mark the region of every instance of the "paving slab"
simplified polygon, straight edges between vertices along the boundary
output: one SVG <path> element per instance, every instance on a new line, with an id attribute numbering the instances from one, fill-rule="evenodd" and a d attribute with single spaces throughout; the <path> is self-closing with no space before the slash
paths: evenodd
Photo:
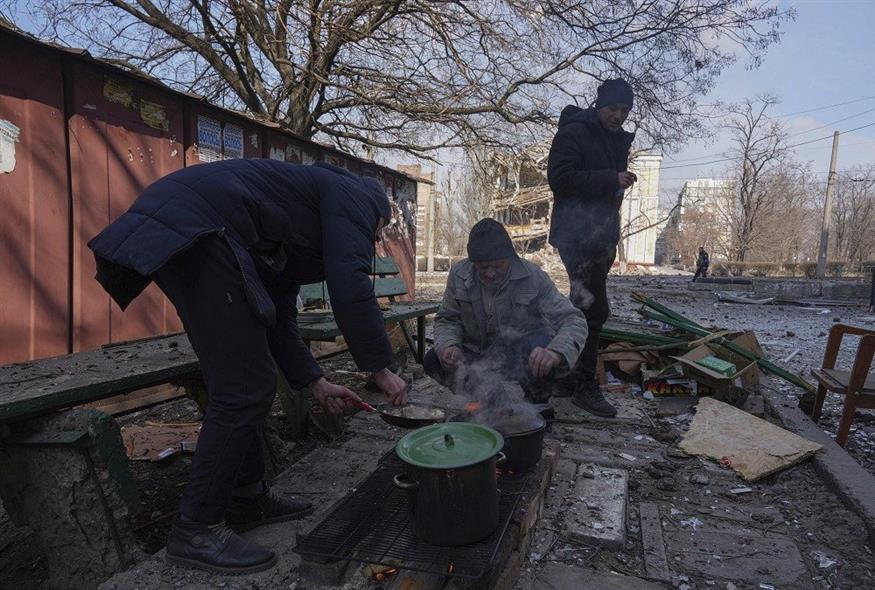
<path id="1" fill-rule="evenodd" d="M 668 586 L 634 577 L 623 575 L 598 572 L 591 569 L 556 563 L 549 563 L 543 567 L 538 574 L 535 582 L 537 590 L 664 590 Z"/>
<path id="2" fill-rule="evenodd" d="M 778 535 L 765 535 L 727 531 L 723 532 L 696 530 L 691 528 L 663 532 L 669 561 L 676 570 L 704 576 L 711 579 L 716 578 L 733 581 L 737 586 L 767 584 L 779 588 L 791 588 L 801 590 L 812 588 L 809 573 L 797 546 L 789 538 Z"/>
<path id="3" fill-rule="evenodd" d="M 648 578 L 663 581 L 669 581 L 670 577 L 658 505 L 654 503 L 642 502 L 639 506 L 640 524 L 645 566 Z"/>
<path id="4" fill-rule="evenodd" d="M 626 508 L 628 489 L 628 472 L 623 469 L 607 468 L 595 465 L 581 465 L 577 473 L 577 478 L 572 493 L 572 502 L 568 508 L 563 526 L 563 538 L 569 541 L 618 549 L 624 547 L 626 531 Z"/>

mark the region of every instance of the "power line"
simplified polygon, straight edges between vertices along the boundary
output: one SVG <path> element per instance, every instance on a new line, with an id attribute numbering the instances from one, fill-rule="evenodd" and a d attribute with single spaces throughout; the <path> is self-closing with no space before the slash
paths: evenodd
<path id="1" fill-rule="evenodd" d="M 808 130 L 792 133 L 787 137 L 793 137 L 811 132 L 828 127 L 835 124 L 875 111 L 874 107 L 847 117 L 842 118 Z M 780 115 L 772 118 L 784 118 L 799 114 L 841 106 L 875 98 L 875 96 L 871 96 L 826 106 L 784 115 Z M 697 160 L 718 156 L 723 158 L 728 154 L 722 151 L 721 153 L 709 154 L 701 156 L 676 160 L 670 160 L 674 163 L 678 163 L 693 162 Z"/>
<path id="2" fill-rule="evenodd" d="M 660 177 L 659 179 L 660 185 L 663 181 L 688 180 L 695 180 L 695 177 L 685 176 L 679 177 L 672 177 L 666 178 Z M 809 174 L 822 176 L 830 173 L 827 171 L 823 171 L 821 172 L 809 172 Z M 849 174 L 853 172 L 852 170 L 840 170 L 835 173 L 840 175 L 844 174 Z M 867 181 L 872 179 L 860 178 L 861 179 L 854 178 L 849 179 L 845 179 L 855 182 Z M 719 178 L 715 180 L 724 180 Z"/>
<path id="3" fill-rule="evenodd" d="M 736 158 L 730 157 L 698 163 L 692 163 L 669 166 L 661 166 L 660 170 L 666 170 L 680 168 L 696 167 L 734 160 Z M 786 149 L 790 149 L 827 139 L 831 139 L 833 135 L 829 135 L 787 146 Z M 875 125 L 875 121 L 858 127 L 840 132 L 841 133 L 848 133 L 869 127 Z"/>
<path id="4" fill-rule="evenodd" d="M 784 118 L 801 114 L 823 110 L 855 103 L 867 100 L 875 99 L 875 96 L 866 96 L 860 98 L 847 101 L 800 111 L 785 114 L 776 116 L 775 118 Z"/>
<path id="5" fill-rule="evenodd" d="M 792 137 L 808 133 L 825 128 L 829 127 L 835 124 L 852 119 L 865 114 L 875 111 L 875 107 L 863 111 L 837 120 L 836 120 L 814 128 L 790 134 L 786 137 Z"/>

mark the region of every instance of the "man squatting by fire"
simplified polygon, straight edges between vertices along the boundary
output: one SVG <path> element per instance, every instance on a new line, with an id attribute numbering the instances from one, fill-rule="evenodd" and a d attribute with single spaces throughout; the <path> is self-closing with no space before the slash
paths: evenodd
<path id="1" fill-rule="evenodd" d="M 576 405 L 599 416 L 614 417 L 617 410 L 604 398 L 596 379 L 599 334 L 610 313 L 606 287 L 607 275 L 614 261 L 620 236 L 620 208 L 625 192 L 638 178 L 627 170 L 630 148 L 635 134 L 624 131 L 622 127 L 633 105 L 633 89 L 624 79 L 611 79 L 598 86 L 595 104 L 586 110 L 570 104 L 563 109 L 548 157 L 548 181 L 554 196 L 549 243 L 557 248 L 570 279 L 572 303 L 584 312 L 588 328 L 588 338 L 576 366 L 557 391 L 557 395 L 570 395 Z"/>
<path id="2" fill-rule="evenodd" d="M 171 174 L 150 185 L 126 211 L 88 244 L 97 259 L 97 279 L 123 310 L 154 280 L 175 306 L 199 360 L 209 398 L 190 475 L 166 548 L 168 562 L 226 573 L 247 573 L 269 568 L 278 560 L 274 551 L 241 538 L 237 532 L 262 524 L 298 518 L 313 510 L 309 502 L 273 495 L 265 484 L 260 432 L 275 395 L 277 366 L 294 389 L 309 388 L 316 402 L 334 414 L 361 401 L 350 389 L 328 382 L 296 329 L 296 299 L 301 284 L 326 280 L 334 315 L 359 368 L 372 372 L 375 383 L 397 404 L 404 404 L 407 384 L 388 369 L 394 359 L 369 274 L 372 265 L 375 237 L 391 216 L 389 201 L 381 184 L 327 164 L 304 166 L 264 159 L 237 159 L 189 167 Z"/>
<path id="3" fill-rule="evenodd" d="M 496 220 L 485 218 L 471 228 L 467 246 L 468 258 L 456 263 L 450 271 L 442 303 L 436 317 L 434 329 L 434 347 L 426 354 L 423 364 L 426 373 L 444 385 L 456 389 L 466 386 L 456 380 L 457 375 L 471 375 L 474 369 L 481 378 L 496 382 L 514 380 L 521 385 L 528 399 L 537 403 L 546 401 L 551 395 L 556 378 L 575 364 L 586 339 L 587 329 L 583 314 L 562 295 L 544 271 L 517 255 L 506 229 Z"/>

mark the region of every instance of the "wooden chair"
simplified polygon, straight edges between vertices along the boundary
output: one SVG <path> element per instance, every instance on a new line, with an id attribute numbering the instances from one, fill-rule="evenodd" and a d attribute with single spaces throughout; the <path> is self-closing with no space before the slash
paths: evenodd
<path id="1" fill-rule="evenodd" d="M 815 422 L 819 420 L 827 390 L 845 396 L 843 411 L 838 430 L 836 441 L 841 447 L 845 446 L 854 417 L 857 408 L 875 408 L 875 375 L 869 374 L 875 350 L 875 331 L 836 323 L 830 331 L 821 368 L 812 370 L 812 375 L 818 380 L 818 387 L 811 417 Z M 850 371 L 834 368 L 843 337 L 847 334 L 861 336 L 853 366 Z"/>

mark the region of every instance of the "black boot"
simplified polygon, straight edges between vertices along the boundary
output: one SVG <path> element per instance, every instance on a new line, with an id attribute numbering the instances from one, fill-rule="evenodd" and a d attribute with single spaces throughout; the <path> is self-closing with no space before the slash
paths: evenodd
<path id="1" fill-rule="evenodd" d="M 311 502 L 288 498 L 281 498 L 275 495 L 265 486 L 262 492 L 252 497 L 239 497 L 233 496 L 226 514 L 226 520 L 234 529 L 241 532 L 261 525 L 286 521 L 301 518 L 313 512 L 313 506 Z"/>
<path id="2" fill-rule="evenodd" d="M 581 408 L 597 416 L 611 418 L 617 416 L 617 409 L 606 400 L 598 384 L 594 382 L 590 382 L 579 387 L 572 397 L 572 403 Z"/>
<path id="3" fill-rule="evenodd" d="M 557 380 L 556 381 L 552 393 L 552 397 L 563 398 L 572 397 L 577 389 L 577 379 L 572 376 L 568 376 Z"/>
<path id="4" fill-rule="evenodd" d="M 173 564 L 228 574 L 246 574 L 265 570 L 274 566 L 277 561 L 276 554 L 271 550 L 246 540 L 234 533 L 223 521 L 212 525 L 177 519 L 171 529 L 166 548 L 166 560 Z"/>

